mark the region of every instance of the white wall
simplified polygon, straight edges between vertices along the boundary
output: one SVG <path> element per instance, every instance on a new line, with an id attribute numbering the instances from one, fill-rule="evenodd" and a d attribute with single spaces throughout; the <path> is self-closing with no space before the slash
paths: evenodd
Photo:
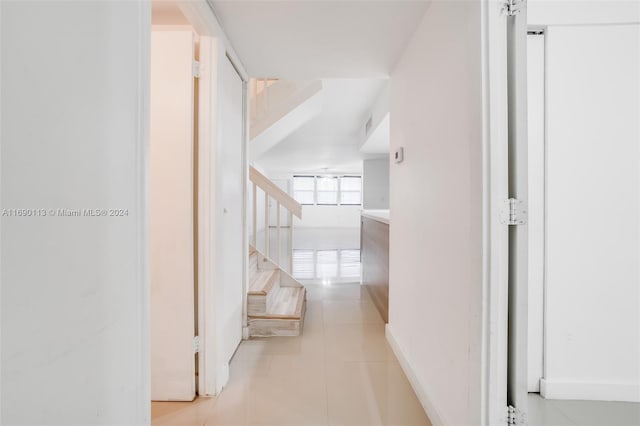
<path id="1" fill-rule="evenodd" d="M 128 215 L 120 217 L 2 217 L 2 298 L 1 313 L 2 353 L 1 376 L 2 425 L 141 425 L 150 423 L 148 302 L 146 181 L 148 48 L 150 33 L 150 7 L 148 3 L 99 1 L 87 2 L 4 2 L 0 2 L 2 45 L 1 208 L 62 209 L 127 209 Z"/>
<path id="2" fill-rule="evenodd" d="M 195 363 L 192 344 L 195 329 L 194 262 L 194 87 L 192 72 L 194 56 L 194 34 L 191 29 L 169 30 L 155 26 L 152 33 L 150 113 L 150 264 L 151 290 L 151 396 L 153 400 L 173 400 L 192 401 L 195 395 Z"/>
<path id="3" fill-rule="evenodd" d="M 404 146 L 404 163 L 391 165 L 390 205 L 391 211 L 390 244 L 390 280 L 388 337 L 433 423 L 455 425 L 480 424 L 480 365 L 472 354 L 477 351 L 476 342 L 480 340 L 479 313 L 481 308 L 482 268 L 481 256 L 482 242 L 481 222 L 482 214 L 482 120 L 481 15 L 480 2 L 433 2 L 392 74 L 391 83 L 391 151 Z"/>
<path id="4" fill-rule="evenodd" d="M 389 119 L 390 97 L 390 85 L 387 81 L 381 90 L 371 108 L 369 114 L 359 130 L 359 148 L 362 153 L 374 153 L 381 154 L 389 152 Z M 371 126 L 368 131 L 366 125 L 369 119 L 371 120 Z"/>
<path id="5" fill-rule="evenodd" d="M 389 159 L 387 155 L 385 158 L 379 159 L 363 160 L 363 209 L 389 209 Z"/>
<path id="6" fill-rule="evenodd" d="M 304 227 L 309 228 L 324 227 L 351 228 L 360 226 L 360 218 L 361 206 L 317 206 L 305 205 L 302 209 L 302 219 L 294 218 L 294 227 Z"/>
<path id="7" fill-rule="evenodd" d="M 620 0 L 529 0 L 527 8 L 527 22 L 531 25 L 573 25 L 596 24 L 613 24 L 637 22 L 640 20 L 640 3 L 636 1 Z"/>
<path id="8" fill-rule="evenodd" d="M 542 395 L 549 398 L 640 401 L 640 271 L 638 266 L 640 257 L 639 158 L 640 133 L 637 122 L 640 111 L 639 85 L 640 65 L 640 25 L 615 25 L 551 26 L 547 33 L 547 213 L 545 299 L 545 370 L 541 388 Z"/>

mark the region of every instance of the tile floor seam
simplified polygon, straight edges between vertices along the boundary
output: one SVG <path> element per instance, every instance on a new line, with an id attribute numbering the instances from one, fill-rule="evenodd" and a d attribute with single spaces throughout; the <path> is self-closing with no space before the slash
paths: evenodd
<path id="1" fill-rule="evenodd" d="M 327 420 L 326 425 L 329 426 L 331 425 L 330 407 L 329 400 L 329 394 L 328 371 L 327 361 L 326 346 L 326 331 L 324 313 L 324 303 L 320 303 L 320 308 L 322 321 L 321 325 L 323 333 L 323 358 L 325 381 L 325 403 Z M 321 301 L 324 302 L 324 300 Z"/>

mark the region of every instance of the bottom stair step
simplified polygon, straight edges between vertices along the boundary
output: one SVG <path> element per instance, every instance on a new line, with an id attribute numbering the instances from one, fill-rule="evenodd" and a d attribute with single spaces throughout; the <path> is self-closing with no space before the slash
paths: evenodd
<path id="1" fill-rule="evenodd" d="M 303 287 L 280 287 L 266 314 L 254 315 L 249 315 L 249 336 L 254 337 L 283 336 L 297 336 L 301 333 L 303 326 L 306 307 L 306 289 Z"/>

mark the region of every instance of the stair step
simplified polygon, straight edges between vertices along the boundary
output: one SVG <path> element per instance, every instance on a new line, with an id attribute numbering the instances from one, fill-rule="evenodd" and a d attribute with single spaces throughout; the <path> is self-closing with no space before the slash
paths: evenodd
<path id="1" fill-rule="evenodd" d="M 248 316 L 252 319 L 293 319 L 300 320 L 303 316 L 303 309 L 306 298 L 306 289 L 303 287 L 279 287 L 273 298 L 270 302 L 266 313 L 264 314 L 252 315 Z"/>
<path id="2" fill-rule="evenodd" d="M 250 337 L 293 336 L 299 336 L 302 332 L 306 307 L 306 291 L 304 287 L 281 287 L 278 291 L 278 301 L 269 313 L 256 315 L 249 315 L 248 322 Z"/>
<path id="3" fill-rule="evenodd" d="M 279 274 L 279 270 L 276 269 L 272 270 L 258 270 L 255 274 L 250 284 L 249 295 L 266 295 L 272 288 L 277 280 Z"/>
<path id="4" fill-rule="evenodd" d="M 247 302 L 249 337 L 292 336 L 299 336 L 302 332 L 306 307 L 306 289 L 278 267 L 255 248 L 250 248 L 250 261 L 249 265 L 250 273 L 250 281 Z"/>
<path id="5" fill-rule="evenodd" d="M 252 252 L 250 250 L 249 261 L 249 274 L 251 282 L 258 271 L 258 257 L 257 253 L 254 249 Z"/>

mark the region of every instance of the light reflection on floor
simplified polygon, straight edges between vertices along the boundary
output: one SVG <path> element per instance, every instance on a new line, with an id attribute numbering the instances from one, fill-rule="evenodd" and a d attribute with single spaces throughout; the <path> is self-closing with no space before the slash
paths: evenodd
<path id="1" fill-rule="evenodd" d="M 360 283 L 361 279 L 360 246 L 360 228 L 295 228 L 293 242 L 293 268 L 291 272 L 294 277 L 304 284 L 320 284 L 326 286 L 337 284 L 354 283 Z M 289 273 L 288 229 L 284 228 L 281 232 L 280 245 L 280 263 Z M 269 255 L 273 260 L 277 258 L 278 247 L 275 229 L 271 229 L 269 237 L 270 242 Z M 264 233 L 258 233 L 257 246 L 259 251 L 265 252 L 264 242 L 265 238 Z"/>
<path id="2" fill-rule="evenodd" d="M 293 254 L 293 277 L 304 283 L 310 281 L 320 282 L 324 285 L 328 285 L 343 282 L 360 282 L 361 274 L 360 253 L 360 249 L 324 249 L 320 250 L 308 249 L 294 249 Z"/>

